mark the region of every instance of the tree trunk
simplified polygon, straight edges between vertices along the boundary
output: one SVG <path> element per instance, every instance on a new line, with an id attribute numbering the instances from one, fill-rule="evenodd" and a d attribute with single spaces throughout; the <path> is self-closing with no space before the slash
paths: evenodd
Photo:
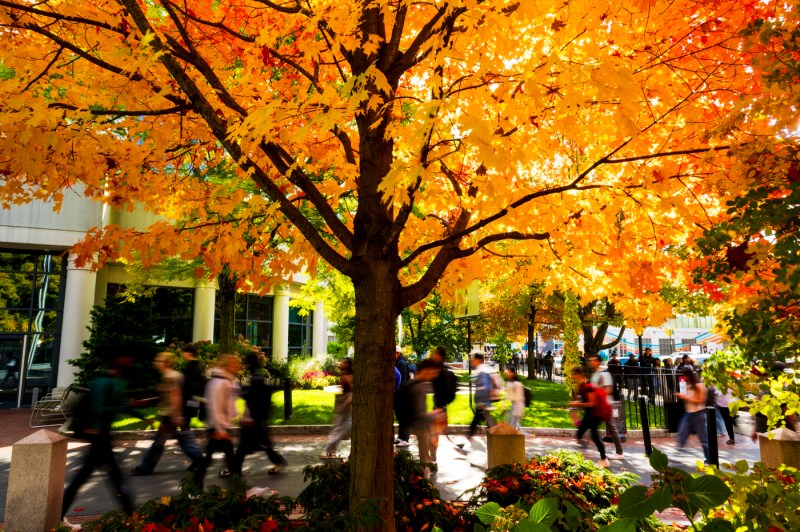
<path id="1" fill-rule="evenodd" d="M 219 289 L 217 295 L 220 309 L 219 354 L 234 353 L 235 337 L 235 314 L 236 276 L 224 273 L 218 276 Z"/>
<path id="2" fill-rule="evenodd" d="M 530 312 L 528 315 L 528 319 L 529 319 L 527 328 L 528 340 L 528 347 L 527 368 L 528 378 L 532 378 L 535 377 L 532 367 L 536 349 L 535 342 L 535 322 L 537 310 L 535 306 L 531 306 Z"/>
<path id="3" fill-rule="evenodd" d="M 358 281 L 354 283 L 356 312 L 353 403 L 352 450 L 350 460 L 352 474 L 350 489 L 351 500 L 350 511 L 360 513 L 360 505 L 369 500 L 378 502 L 380 514 L 386 521 L 375 530 L 394 531 L 393 415 L 392 411 L 394 384 L 395 328 L 399 311 L 399 284 L 388 259 L 381 263 L 371 262 Z"/>

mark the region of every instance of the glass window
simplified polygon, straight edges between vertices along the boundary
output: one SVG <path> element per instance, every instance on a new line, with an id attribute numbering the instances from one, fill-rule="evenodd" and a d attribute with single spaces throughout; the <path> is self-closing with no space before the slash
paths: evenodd
<path id="1" fill-rule="evenodd" d="M 32 281 L 31 275 L 4 272 L 6 273 L 0 273 L 0 307 L 8 308 L 29 309 L 31 305 Z"/>

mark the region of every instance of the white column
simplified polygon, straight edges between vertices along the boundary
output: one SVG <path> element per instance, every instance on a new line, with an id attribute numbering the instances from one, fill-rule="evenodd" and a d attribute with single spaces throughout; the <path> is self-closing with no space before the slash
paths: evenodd
<path id="1" fill-rule="evenodd" d="M 66 387 L 74 381 L 74 375 L 76 368 L 68 363 L 69 360 L 77 359 L 84 349 L 83 342 L 89 338 L 90 334 L 88 328 L 91 324 L 91 317 L 90 312 L 94 304 L 97 274 L 88 267 L 77 268 L 74 263 L 75 255 L 70 255 L 68 260 L 64 304 L 57 383 L 57 387 Z"/>
<path id="2" fill-rule="evenodd" d="M 324 304 L 316 301 L 313 319 L 313 321 L 312 355 L 325 355 L 327 352 L 327 322 L 324 310 Z"/>
<path id="3" fill-rule="evenodd" d="M 197 342 L 206 340 L 213 341 L 215 309 L 215 304 L 216 288 L 209 286 L 202 286 L 195 288 L 194 296 L 193 325 L 192 338 L 192 342 Z"/>
<path id="4" fill-rule="evenodd" d="M 273 320 L 272 357 L 274 361 L 279 361 L 284 362 L 288 360 L 289 315 L 289 296 L 290 292 L 288 286 L 280 286 L 275 288 L 273 302 Z"/>

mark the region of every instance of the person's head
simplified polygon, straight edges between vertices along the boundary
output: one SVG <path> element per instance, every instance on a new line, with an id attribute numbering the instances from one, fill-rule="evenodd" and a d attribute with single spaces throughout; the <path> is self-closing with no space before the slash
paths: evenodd
<path id="1" fill-rule="evenodd" d="M 174 353 L 166 351 L 158 353 L 155 357 L 153 364 L 156 369 L 160 371 L 164 371 L 170 369 L 174 367 L 175 359 L 176 358 Z"/>
<path id="2" fill-rule="evenodd" d="M 181 347 L 182 357 L 183 355 L 184 360 L 195 360 L 197 355 L 197 349 L 194 345 L 186 344 Z"/>
<path id="3" fill-rule="evenodd" d="M 446 360 L 447 348 L 441 345 L 436 347 L 432 350 L 430 354 L 431 358 L 436 361 L 443 364 Z"/>
<path id="4" fill-rule="evenodd" d="M 691 359 L 689 355 L 683 355 L 682 358 L 683 363 L 685 364 L 689 364 L 691 363 Z"/>
<path id="5" fill-rule="evenodd" d="M 401 346 L 397 345 L 396 344 L 395 354 L 395 358 L 398 359 L 403 355 Z"/>
<path id="6" fill-rule="evenodd" d="M 669 368 L 673 367 L 673 363 L 671 359 L 669 358 L 665 358 L 663 363 L 665 368 Z"/>
<path id="7" fill-rule="evenodd" d="M 546 353 L 546 355 L 550 355 L 550 356 L 552 355 L 552 351 L 550 350 L 549 349 Z"/>
<path id="8" fill-rule="evenodd" d="M 426 358 L 419 363 L 417 367 L 417 371 L 415 373 L 415 380 L 433 380 L 438 376 L 441 366 L 438 362 L 430 358 Z"/>
<path id="9" fill-rule="evenodd" d="M 611 358 L 613 359 L 617 359 L 617 355 L 618 357 L 616 350 L 612 350 L 611 354 Z"/>
<path id="10" fill-rule="evenodd" d="M 471 356 L 471 363 L 473 367 L 476 367 L 482 364 L 483 364 L 485 359 L 483 354 L 479 352 L 473 352 Z"/>
<path id="11" fill-rule="evenodd" d="M 122 354 L 114 356 L 109 366 L 109 370 L 113 373 L 119 375 L 123 375 L 133 362 L 133 356 L 129 354 Z"/>
<path id="12" fill-rule="evenodd" d="M 571 372 L 573 376 L 577 381 L 582 383 L 582 382 L 586 381 L 586 374 L 583 368 L 579 366 L 577 366 L 571 370 L 573 371 Z"/>
<path id="13" fill-rule="evenodd" d="M 506 372 L 506 377 L 508 381 L 517 381 L 518 379 L 517 371 L 512 367 L 506 367 L 505 374 Z"/>
<path id="14" fill-rule="evenodd" d="M 238 373 L 241 368 L 241 363 L 238 357 L 232 354 L 222 354 L 217 362 L 217 366 L 222 369 L 234 375 Z"/>
<path id="15" fill-rule="evenodd" d="M 647 356 L 652 356 L 652 349 L 648 347 L 644 349 L 644 355 Z"/>
<path id="16" fill-rule="evenodd" d="M 653 363 L 654 367 L 659 368 L 662 366 L 661 360 L 657 358 L 653 360 Z"/>
<path id="17" fill-rule="evenodd" d="M 600 367 L 602 362 L 601 357 L 597 354 L 592 354 L 588 359 L 588 364 L 590 368 L 594 371 L 597 371 Z"/>
<path id="18" fill-rule="evenodd" d="M 256 372 L 262 367 L 261 358 L 260 354 L 253 351 L 247 353 L 245 359 L 245 363 L 248 370 L 251 374 Z"/>
<path id="19" fill-rule="evenodd" d="M 344 357 L 339 363 L 339 369 L 342 374 L 349 375 L 353 373 L 353 360 L 349 357 Z"/>
<path id="20" fill-rule="evenodd" d="M 697 376 L 691 367 L 684 367 L 681 372 L 682 376 L 690 386 L 694 387 L 698 381 Z"/>

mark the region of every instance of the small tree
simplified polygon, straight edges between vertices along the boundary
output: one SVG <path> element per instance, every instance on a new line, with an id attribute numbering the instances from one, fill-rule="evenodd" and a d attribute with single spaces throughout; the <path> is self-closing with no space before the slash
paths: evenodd
<path id="1" fill-rule="evenodd" d="M 77 384 L 85 386 L 109 366 L 114 357 L 123 354 L 131 355 L 134 361 L 128 375 L 131 380 L 131 388 L 135 390 L 153 389 L 159 377 L 152 365 L 153 356 L 159 349 L 155 339 L 160 335 L 151 318 L 151 306 L 148 298 L 141 298 L 135 301 L 124 301 L 110 296 L 105 299 L 105 306 L 95 306 L 91 312 L 92 324 L 89 328 L 91 336 L 83 345 L 86 350 L 76 359 L 70 360 L 70 364 L 79 368 L 75 375 Z"/>
<path id="2" fill-rule="evenodd" d="M 578 347 L 579 335 L 581 328 L 580 320 L 578 315 L 579 305 L 577 298 L 573 293 L 569 292 L 565 295 L 564 312 L 564 341 L 563 364 L 566 386 L 573 393 L 577 391 L 577 387 L 572 375 L 572 369 L 580 365 L 580 353 Z"/>

